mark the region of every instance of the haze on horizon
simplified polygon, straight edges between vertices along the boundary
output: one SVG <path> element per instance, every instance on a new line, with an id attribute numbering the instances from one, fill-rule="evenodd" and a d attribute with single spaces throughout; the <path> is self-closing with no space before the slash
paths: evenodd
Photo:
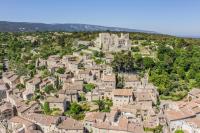
<path id="1" fill-rule="evenodd" d="M 199 15 L 200 11 L 200 1 L 190 0 L 165 0 L 167 1 L 159 0 L 97 0 L 55 0 L 5 0 L 0 2 L 0 21 L 27 22 L 55 23 L 73 23 L 88 24 L 117 27 L 130 28 L 135 29 L 155 31 L 161 33 L 183 36 L 200 36 L 200 19 Z"/>

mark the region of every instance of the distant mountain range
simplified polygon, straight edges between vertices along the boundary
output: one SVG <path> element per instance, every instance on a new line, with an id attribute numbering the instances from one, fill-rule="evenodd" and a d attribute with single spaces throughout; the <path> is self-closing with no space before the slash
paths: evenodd
<path id="1" fill-rule="evenodd" d="M 20 22 L 16 22 L 0 21 L 0 32 L 28 32 L 45 31 L 63 31 L 67 32 L 84 31 L 106 31 L 123 32 L 134 32 L 151 33 L 157 33 L 153 31 L 149 31 L 134 29 L 122 28 L 114 27 L 110 27 L 94 25 L 84 24 L 52 24 L 38 23 Z"/>

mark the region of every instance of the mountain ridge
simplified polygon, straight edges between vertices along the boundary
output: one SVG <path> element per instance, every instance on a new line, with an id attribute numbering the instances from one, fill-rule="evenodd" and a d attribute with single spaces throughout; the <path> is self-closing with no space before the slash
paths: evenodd
<path id="1" fill-rule="evenodd" d="M 153 33 L 157 34 L 157 32 L 153 31 L 144 30 L 125 28 L 115 27 L 103 26 L 88 24 L 69 23 L 57 23 L 51 24 L 43 23 L 25 22 L 16 22 L 4 21 L 0 21 L 0 32 L 31 32 L 42 31 L 40 32 L 49 31 L 58 31 L 73 32 L 77 32 L 82 31 L 82 32 L 86 31 L 90 32 L 99 31 L 105 31 L 122 32 L 136 32 L 149 33 Z"/>

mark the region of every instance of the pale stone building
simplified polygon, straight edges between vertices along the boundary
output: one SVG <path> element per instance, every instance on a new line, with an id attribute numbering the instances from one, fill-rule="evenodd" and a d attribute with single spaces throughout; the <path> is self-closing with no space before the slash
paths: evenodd
<path id="1" fill-rule="evenodd" d="M 132 89 L 114 89 L 112 92 L 113 96 L 112 101 L 113 99 L 113 105 L 116 106 L 120 106 L 130 104 L 132 101 L 133 103 L 134 98 L 133 91 Z"/>
<path id="2" fill-rule="evenodd" d="M 129 121 L 125 118 L 121 117 L 123 118 L 120 118 L 118 123 L 113 124 L 108 122 L 98 123 L 95 124 L 92 129 L 93 133 L 103 133 L 107 132 L 112 133 L 145 133 L 142 125 L 137 123 L 129 123 Z"/>
<path id="3" fill-rule="evenodd" d="M 9 87 L 12 88 L 13 88 L 20 82 L 19 78 L 18 74 L 17 76 L 14 72 L 7 72 L 3 73 L 3 78 L 2 78 L 5 83 L 8 84 Z"/>
<path id="4" fill-rule="evenodd" d="M 167 110 L 166 109 L 165 114 L 167 121 L 167 123 L 169 126 L 170 133 L 171 131 L 172 133 L 179 129 L 183 129 L 182 128 L 185 122 L 185 120 L 192 118 L 196 117 L 194 116 L 196 115 L 192 112 L 188 110 L 181 111 L 181 110 Z"/>
<path id="5" fill-rule="evenodd" d="M 35 130 L 37 129 L 37 125 L 34 123 L 19 116 L 16 116 L 12 118 L 8 121 L 8 128 L 11 132 L 12 130 L 12 133 L 43 133 L 39 130 Z"/>
<path id="6" fill-rule="evenodd" d="M 109 113 L 95 112 L 87 113 L 84 122 L 85 120 L 84 124 L 85 128 L 90 132 L 97 133 L 133 133 L 144 133 L 143 126 L 139 123 L 130 122 L 125 116 L 121 116 L 119 111 L 112 111 Z"/>
<path id="7" fill-rule="evenodd" d="M 67 82 L 63 83 L 63 90 L 75 90 L 79 92 L 77 93 L 82 92 L 83 92 L 83 81 L 74 81 L 71 83 Z"/>
<path id="8" fill-rule="evenodd" d="M 192 118 L 187 120 L 186 120 L 182 127 L 182 130 L 187 131 L 190 133 L 199 133 L 200 131 L 200 118 Z"/>
<path id="9" fill-rule="evenodd" d="M 39 126 L 40 130 L 44 133 L 46 133 L 53 132 L 57 130 L 57 125 L 61 122 L 61 118 L 59 117 L 54 116 L 50 116 L 42 114 L 32 113 L 31 113 L 24 115 L 23 118 L 30 121 L 34 123 L 38 126 Z"/>
<path id="10" fill-rule="evenodd" d="M 95 43 L 96 47 L 97 47 L 103 50 L 104 51 L 116 51 L 114 52 L 118 51 L 125 50 L 130 50 L 131 48 L 131 43 L 129 39 L 129 34 L 123 34 L 122 32 L 120 37 L 116 34 L 104 33 L 100 33 L 98 38 L 95 41 Z"/>
<path id="11" fill-rule="evenodd" d="M 28 100 L 26 99 L 30 99 L 33 95 L 34 92 L 37 88 L 38 90 L 40 86 L 39 86 L 42 81 L 40 78 L 36 77 L 26 82 L 26 89 L 23 93 L 23 99 Z"/>
<path id="12" fill-rule="evenodd" d="M 30 81 L 30 77 L 28 76 L 20 76 L 20 83 L 24 85 L 25 85 L 25 84 L 29 79 Z"/>
<path id="13" fill-rule="evenodd" d="M 66 118 L 66 119 L 59 124 L 58 124 L 57 128 L 57 132 L 60 133 L 84 133 L 84 127 L 82 122 L 75 120 L 71 118 Z"/>
<path id="14" fill-rule="evenodd" d="M 74 72 L 78 70 L 78 66 L 81 60 L 76 56 L 70 55 L 65 55 L 67 56 L 63 56 L 62 61 L 62 63 L 66 66 L 64 67 L 72 71 L 73 72 Z"/>
<path id="15" fill-rule="evenodd" d="M 116 78 L 114 74 L 110 74 L 112 75 L 103 75 L 102 78 L 102 82 L 105 88 L 106 87 L 115 89 L 116 87 Z"/>
<path id="16" fill-rule="evenodd" d="M 65 90 L 61 89 L 63 90 L 59 90 L 58 95 L 59 98 L 66 98 L 66 101 L 71 102 L 77 102 L 79 97 L 78 91 L 77 90 L 73 90 L 69 89 L 70 90 Z"/>
<path id="17" fill-rule="evenodd" d="M 45 88 L 46 86 L 51 85 L 54 87 L 56 83 L 56 79 L 53 77 L 49 77 L 42 79 L 42 81 L 39 85 L 39 89 Z"/>
<path id="18" fill-rule="evenodd" d="M 93 73 L 92 72 L 90 69 L 85 69 L 87 70 L 82 70 L 78 71 L 78 72 L 75 76 L 76 79 L 78 80 L 82 80 L 89 83 L 94 81 L 92 80 L 95 80 L 95 74 Z"/>
<path id="19" fill-rule="evenodd" d="M 130 87 L 135 88 L 139 88 L 137 87 L 142 85 L 140 84 L 142 84 L 138 75 L 136 74 L 122 74 L 122 76 L 124 79 L 124 88 L 129 88 Z"/>
<path id="20" fill-rule="evenodd" d="M 115 107 L 121 110 L 122 114 L 129 114 L 131 121 L 135 122 L 137 121 L 141 121 L 141 118 L 147 118 L 154 117 L 155 115 L 155 111 L 154 111 L 152 106 L 152 102 L 135 102 L 125 105 L 120 106 L 122 107 Z"/>
<path id="21" fill-rule="evenodd" d="M 101 97 L 99 93 L 97 92 L 92 92 L 94 91 L 90 92 L 87 92 L 85 96 L 87 101 L 91 102 L 92 101 L 101 99 Z"/>
<path id="22" fill-rule="evenodd" d="M 92 128 L 96 122 L 100 122 L 100 123 L 104 121 L 105 121 L 106 117 L 106 113 L 102 112 L 90 112 L 86 113 L 86 115 L 84 119 L 84 127 L 90 132 L 92 132 Z"/>
<path id="23" fill-rule="evenodd" d="M 6 86 L 6 84 L 1 84 L 0 82 L 0 102 L 7 97 L 6 92 L 8 89 Z"/>
<path id="24" fill-rule="evenodd" d="M 36 60 L 36 67 L 48 66 L 47 65 L 47 60 L 39 58 L 39 59 Z"/>
<path id="25" fill-rule="evenodd" d="M 66 98 L 62 97 L 56 98 L 58 97 L 49 97 L 46 99 L 46 103 L 47 101 L 49 103 L 49 107 L 52 109 L 53 108 L 57 108 L 61 110 L 63 112 L 66 110 L 69 104 L 67 103 Z"/>
<path id="26" fill-rule="evenodd" d="M 0 121 L 7 120 L 11 119 L 14 115 L 13 108 L 11 104 L 12 103 L 7 102 L 4 102 L 0 103 Z"/>
<path id="27" fill-rule="evenodd" d="M 58 55 L 51 55 L 53 56 L 49 56 L 47 60 L 47 64 L 48 68 L 51 68 L 57 66 L 58 62 L 59 64 L 61 59 Z"/>
<path id="28" fill-rule="evenodd" d="M 200 98 L 200 89 L 198 88 L 193 88 L 188 94 L 188 100 L 192 100 Z"/>
<path id="29" fill-rule="evenodd" d="M 194 133 L 198 132 L 200 131 L 199 128 L 200 127 L 199 125 L 200 119 L 199 121 L 200 109 L 200 99 L 196 99 L 189 102 L 185 102 L 183 101 L 172 103 L 174 102 L 168 103 L 166 103 L 164 107 L 164 115 L 166 118 L 167 123 L 169 127 L 170 132 L 174 132 L 179 129 L 181 129 L 185 131 L 185 132 Z"/>

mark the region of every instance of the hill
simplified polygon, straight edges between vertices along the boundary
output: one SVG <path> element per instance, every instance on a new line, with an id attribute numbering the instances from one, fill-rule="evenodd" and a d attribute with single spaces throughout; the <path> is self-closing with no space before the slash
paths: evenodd
<path id="1" fill-rule="evenodd" d="M 81 24 L 52 24 L 38 23 L 20 22 L 16 22 L 0 21 L 0 32 L 28 32 L 45 31 L 62 31 L 69 32 L 90 31 L 104 31 L 125 32 L 134 32 L 151 33 L 157 33 L 153 31 L 149 31 L 134 29 L 123 28 L 113 27 L 108 27 L 95 25 Z"/>

